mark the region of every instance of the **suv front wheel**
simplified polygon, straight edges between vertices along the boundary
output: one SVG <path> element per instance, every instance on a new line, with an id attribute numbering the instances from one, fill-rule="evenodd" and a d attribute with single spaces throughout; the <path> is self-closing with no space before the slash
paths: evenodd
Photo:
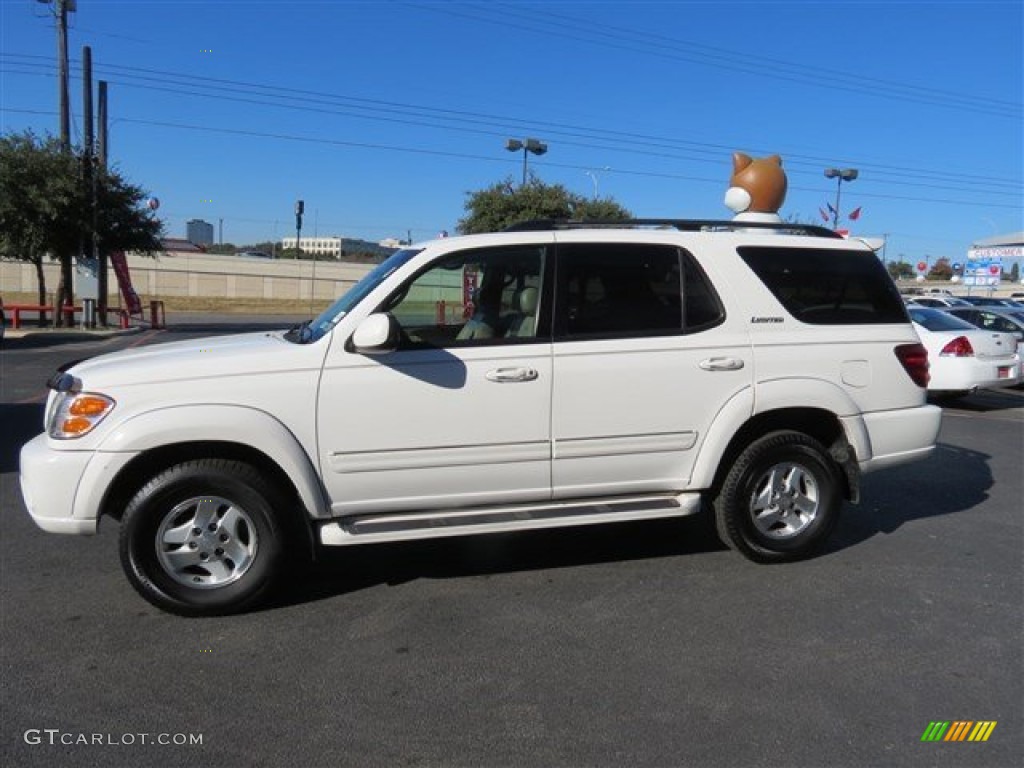
<path id="1" fill-rule="evenodd" d="M 714 502 L 716 528 L 723 542 L 753 561 L 767 563 L 791 561 L 808 557 L 821 547 L 835 526 L 842 503 L 841 482 L 837 468 L 821 444 L 803 433 L 782 431 L 768 434 L 755 441 L 741 453 L 728 473 Z"/>
<path id="2" fill-rule="evenodd" d="M 272 513 L 277 494 L 253 467 L 238 461 L 203 459 L 183 463 L 164 470 L 141 488 L 129 503 L 121 522 L 120 551 L 123 568 L 135 589 L 150 602 L 165 611 L 191 616 L 227 614 L 245 609 L 264 597 L 271 587 L 283 557 L 282 532 Z"/>

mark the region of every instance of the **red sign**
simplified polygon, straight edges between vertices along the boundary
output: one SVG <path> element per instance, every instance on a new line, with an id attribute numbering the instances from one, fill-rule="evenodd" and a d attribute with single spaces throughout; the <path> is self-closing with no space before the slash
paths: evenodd
<path id="1" fill-rule="evenodd" d="M 926 262 L 922 261 L 917 263 L 917 270 L 922 273 L 926 271 L 928 266 Z"/>
<path id="2" fill-rule="evenodd" d="M 475 267 L 467 267 L 463 273 L 463 304 L 464 308 L 463 315 L 464 319 L 470 318 L 474 311 L 474 301 L 476 292 L 478 277 L 478 273 Z"/>
<path id="3" fill-rule="evenodd" d="M 140 298 L 133 288 L 125 254 L 122 250 L 110 253 L 110 262 L 115 272 L 124 301 L 131 315 L 142 314 L 142 306 Z"/>

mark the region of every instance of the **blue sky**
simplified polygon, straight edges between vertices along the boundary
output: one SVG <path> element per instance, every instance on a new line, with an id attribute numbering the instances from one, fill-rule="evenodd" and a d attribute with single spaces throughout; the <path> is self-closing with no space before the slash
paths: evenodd
<path id="1" fill-rule="evenodd" d="M 1024 2 L 948 2 L 622 2 L 376 2 L 80 0 L 70 23 L 73 135 L 81 138 L 81 50 L 91 45 L 95 78 L 110 82 L 111 156 L 122 173 L 160 199 L 168 234 L 182 236 L 187 219 L 223 220 L 223 240 L 241 244 L 294 233 L 293 201 L 306 200 L 303 234 L 426 239 L 456 226 L 469 192 L 521 173 L 522 156 L 505 151 L 505 139 L 535 137 L 549 144 L 548 154 L 530 158 L 531 172 L 582 194 L 610 196 L 642 217 L 729 218 L 723 203 L 733 153 L 782 154 L 791 185 L 782 214 L 820 223 L 818 210 L 835 201 L 836 183 L 823 177 L 824 167 L 857 167 L 860 178 L 842 187 L 841 213 L 863 208 L 853 233 L 888 236 L 887 258 L 961 260 L 973 240 L 1024 229 Z M 0 129 L 57 133 L 56 32 L 48 6 L 32 0 L 0 0 Z"/>

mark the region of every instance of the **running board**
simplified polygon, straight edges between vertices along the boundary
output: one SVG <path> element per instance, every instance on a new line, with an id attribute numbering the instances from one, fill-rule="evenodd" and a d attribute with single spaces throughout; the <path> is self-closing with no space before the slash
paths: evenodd
<path id="1" fill-rule="evenodd" d="M 598 524 L 693 515 L 701 509 L 701 497 L 696 492 L 674 495 L 659 495 L 589 499 L 528 505 L 518 505 L 421 513 L 394 513 L 354 516 L 324 523 L 320 529 L 320 539 L 324 546 L 342 546 L 366 543 L 399 541 Z"/>

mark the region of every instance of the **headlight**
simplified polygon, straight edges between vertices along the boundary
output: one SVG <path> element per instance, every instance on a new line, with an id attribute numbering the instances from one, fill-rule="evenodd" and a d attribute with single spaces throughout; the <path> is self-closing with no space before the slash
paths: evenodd
<path id="1" fill-rule="evenodd" d="M 73 439 L 86 435 L 96 427 L 115 406 L 114 400 L 102 394 L 81 392 L 80 393 L 64 392 L 57 396 L 54 406 L 48 416 L 47 433 L 54 439 Z"/>

